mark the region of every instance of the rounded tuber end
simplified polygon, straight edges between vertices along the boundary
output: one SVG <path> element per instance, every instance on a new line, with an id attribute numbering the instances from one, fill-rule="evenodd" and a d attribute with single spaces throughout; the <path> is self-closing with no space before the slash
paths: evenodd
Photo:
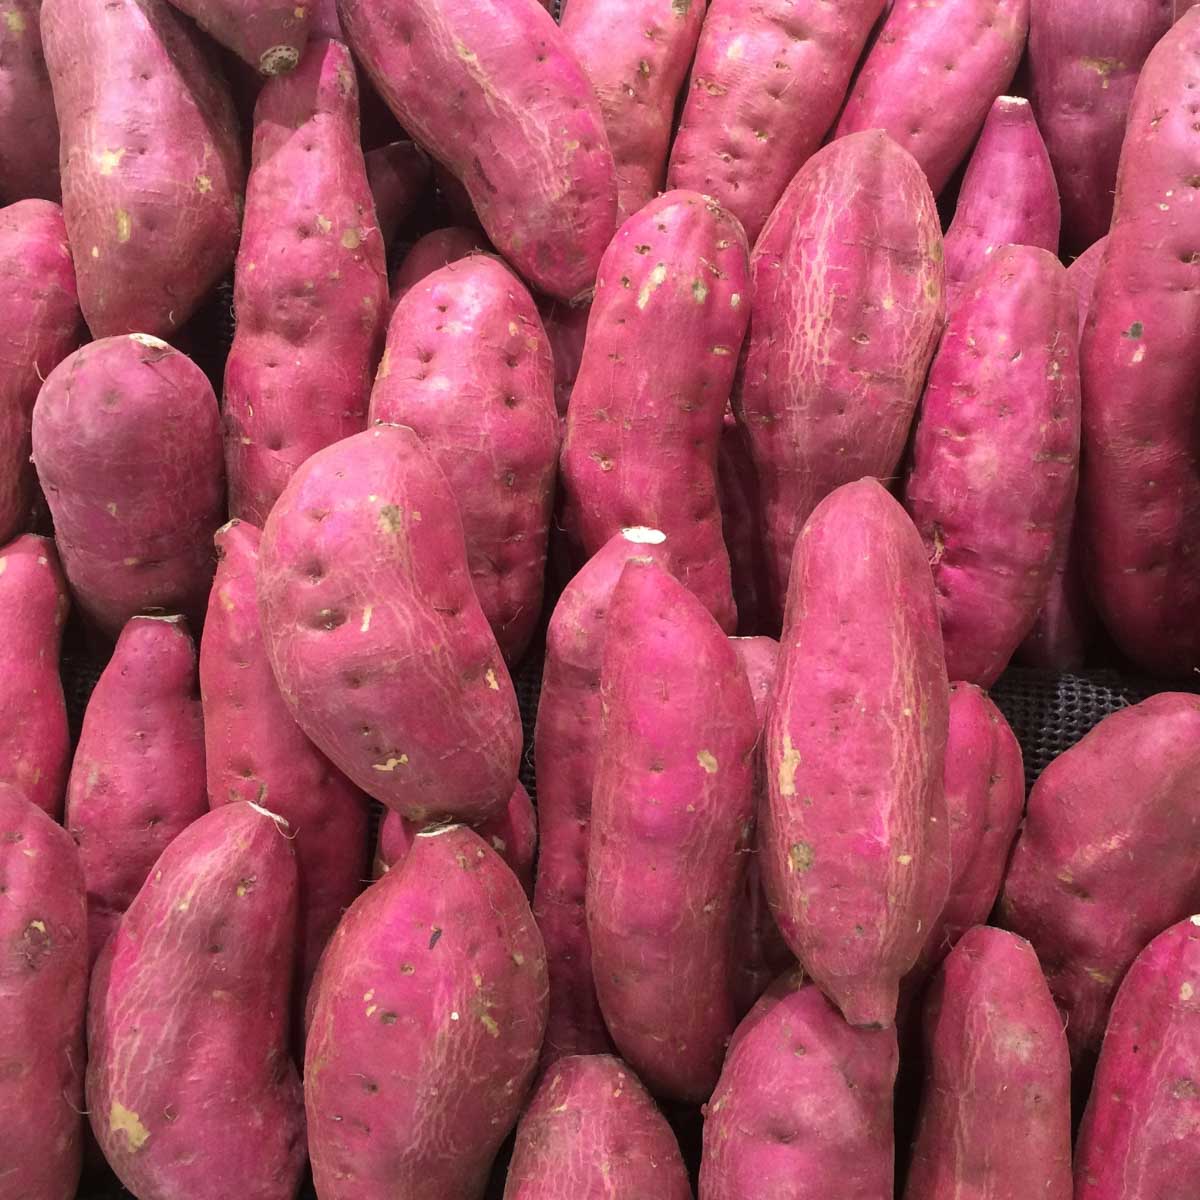
<path id="1" fill-rule="evenodd" d="M 267 50 L 260 56 L 259 67 L 260 73 L 268 77 L 286 73 L 294 69 L 299 60 L 299 52 L 294 46 L 278 45 Z"/>

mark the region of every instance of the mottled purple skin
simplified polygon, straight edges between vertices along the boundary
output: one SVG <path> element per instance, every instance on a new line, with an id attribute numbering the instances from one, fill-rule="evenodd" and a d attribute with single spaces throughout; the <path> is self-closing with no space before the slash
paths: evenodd
<path id="1" fill-rule="evenodd" d="M 5 1200 L 74 1200 L 80 1173 L 83 1131 L 84 1018 L 88 979 L 86 898 L 78 853 L 66 832 L 7 783 L 0 783 L 0 884 L 5 902 L 0 907 L 0 1117 L 5 1133 L 0 1145 L 0 1196 Z"/>
<path id="2" fill-rule="evenodd" d="M 43 0 L 41 28 L 60 126 L 63 208 L 75 260 L 80 305 L 94 338 L 137 332 L 165 337 L 181 327 L 232 264 L 238 240 L 245 170 L 234 108 L 223 82 L 210 66 L 197 35 L 165 0 Z"/>
<path id="3" fill-rule="evenodd" d="M 895 1030 L 853 1029 L 814 984 L 804 984 L 798 969 L 780 978 L 739 1026 L 713 1097 L 706 1109 L 699 1200 L 744 1200 L 752 1196 L 767 1200 L 877 1200 L 892 1195 L 894 1169 L 892 1095 L 899 1060 Z"/>
<path id="4" fill-rule="evenodd" d="M 550 1008 L 543 1058 L 546 1063 L 568 1055 L 604 1053 L 612 1047 L 596 997 L 585 909 L 590 818 L 601 731 L 601 667 L 613 592 L 627 562 L 635 558 L 665 564 L 669 554 L 661 533 L 617 534 L 566 584 L 549 621 L 534 744 L 540 845 L 533 908 L 546 945 L 550 984 Z"/>
<path id="5" fill-rule="evenodd" d="M 225 499 L 219 412 L 210 383 L 195 363 L 157 338 L 135 333 L 92 342 L 69 356 L 53 371 L 39 393 L 33 416 L 33 458 L 55 525 L 58 548 L 74 598 L 86 619 L 108 638 L 115 639 L 130 617 L 143 612 L 183 613 L 197 631 L 202 625 L 214 564 L 211 536 L 223 519 Z"/>
<path id="6" fill-rule="evenodd" d="M 1172 24 L 1171 0 L 1031 0 L 1028 47 L 1029 93 L 1057 178 L 1062 204 L 1064 249 L 1069 253 L 1081 253 L 1110 230 L 1119 159 L 1132 97 L 1146 56 Z"/>
<path id="7" fill-rule="evenodd" d="M 634 559 L 626 564 L 612 596 L 601 673 L 601 727 L 592 799 L 586 907 L 596 991 L 605 1022 L 620 1053 L 654 1094 L 693 1104 L 707 1099 L 717 1081 L 727 1041 L 737 1023 L 733 976 L 746 861 L 754 819 L 754 752 L 759 732 L 746 674 L 729 640 L 699 600 L 661 566 Z"/>
<path id="8" fill-rule="evenodd" d="M 299 945 L 296 978 L 302 993 L 309 985 L 321 953 L 343 913 L 359 894 L 367 872 L 368 808 L 366 796 L 329 762 L 296 725 L 279 691 L 265 650 L 256 599 L 256 576 L 260 531 L 244 522 L 231 522 L 215 535 L 219 558 L 200 654 L 200 685 L 203 704 L 209 804 L 213 807 L 244 800 L 268 806 L 288 821 L 298 870 Z"/>
<path id="9" fill-rule="evenodd" d="M 399 140 L 366 152 L 364 159 L 368 182 L 372 195 L 377 220 L 385 249 L 390 246 L 400 227 L 412 213 L 428 186 L 431 178 L 431 167 L 428 157 L 411 141 Z"/>
<path id="10" fill-rule="evenodd" d="M 1118 991 L 1107 1026 L 1091 1095 L 1075 1147 L 1075 1200 L 1159 1200 L 1195 1194 L 1200 1187 L 1200 1159 L 1196 1138 L 1200 1117 L 1197 1101 L 1196 1064 L 1200 1051 L 1200 1001 L 1195 984 L 1200 971 L 1200 917 L 1191 916 L 1161 933 L 1139 953 Z"/>
<path id="11" fill-rule="evenodd" d="M 617 187 L 614 165 L 595 92 L 554 20 L 536 0 L 479 0 L 468 8 L 445 0 L 414 0 L 400 9 L 361 0 L 339 0 L 339 13 L 351 45 L 378 90 L 406 131 L 464 184 L 485 232 L 508 261 L 536 288 L 566 301 L 582 296 L 592 286 L 600 258 L 615 230 Z"/>
<path id="12" fill-rule="evenodd" d="M 732 411 L 726 411 L 718 452 L 718 480 L 723 536 L 730 558 L 732 588 L 738 619 L 738 632 L 753 637 L 757 631 L 772 624 L 767 597 L 769 593 L 762 534 L 759 524 L 760 496 L 757 473 L 747 437 Z"/>
<path id="13" fill-rule="evenodd" d="M 298 1190 L 305 1159 L 303 1098 L 300 1080 L 287 1050 L 289 1001 L 296 934 L 296 871 L 287 824 L 257 805 L 232 804 L 204 814 L 167 847 L 105 947 L 93 973 L 88 1006 L 87 1107 L 97 1142 L 119 1179 L 133 1194 L 153 1200 L 185 1195 L 195 1200 L 292 1200 Z"/>
<path id="14" fill-rule="evenodd" d="M 1200 364 L 1200 260 L 1194 253 L 1200 232 L 1200 202 L 1190 180 L 1200 171 L 1200 125 L 1193 110 L 1195 89 L 1200 87 L 1200 13 L 1190 12 L 1160 41 L 1145 63 L 1133 101 L 1118 180 L 1112 227 L 1099 271 L 1081 350 L 1084 415 L 1080 521 L 1086 549 L 1089 589 L 1103 621 L 1119 648 L 1142 669 L 1163 676 L 1189 675 L 1200 663 L 1200 503 L 1200 445 L 1196 436 Z"/>
<path id="15" fill-rule="evenodd" d="M 740 220 L 752 245 L 795 172 L 815 152 L 834 123 L 870 30 L 881 12 L 883 0 L 844 0 L 836 5 L 819 0 L 713 0 L 704 20 L 679 129 L 672 147 L 667 179 L 669 187 L 692 189 L 713 197 Z"/>
<path id="16" fill-rule="evenodd" d="M 462 825 L 419 833 L 402 867 L 389 872 L 358 899 L 337 929 L 322 964 L 307 1044 L 305 1079 L 309 1145 L 317 1191 L 323 1200 L 481 1200 L 495 1153 L 517 1120 L 536 1067 L 546 1022 L 547 982 L 543 944 L 522 889 L 512 873 L 480 837 Z"/>
<path id="17" fill-rule="evenodd" d="M 30 198 L 59 202 L 61 195 L 59 171 L 59 133 L 50 81 L 43 52 L 40 28 L 41 0 L 10 0 L 6 7 L 4 24 L 0 31 L 0 202 L 7 204 Z"/>
<path id="18" fill-rule="evenodd" d="M 646 524 L 667 533 L 674 572 L 705 604 L 728 634 L 736 628 L 728 553 L 723 539 L 717 484 L 717 461 L 722 425 L 750 307 L 746 240 L 738 222 L 711 200 L 694 192 L 669 191 L 625 222 L 602 259 L 581 364 L 571 395 L 561 462 L 566 529 L 589 557 L 623 527 Z"/>
<path id="19" fill-rule="evenodd" d="M 410 428 L 379 425 L 318 452 L 298 469 L 269 516 L 259 549 L 258 600 L 267 652 L 284 701 L 301 729 L 360 788 L 410 819 L 485 820 L 506 805 L 517 779 L 522 730 L 512 682 L 470 581 L 462 525 L 451 488 L 432 455 Z"/>
<path id="20" fill-rule="evenodd" d="M 657 1200 L 693 1200 L 690 1182 L 673 1130 L 630 1068 L 615 1057 L 600 1054 L 562 1058 L 543 1074 L 518 1124 L 515 1148 L 508 1170 L 503 1200 L 609 1200 L 613 1197 L 653 1197 Z"/>
<path id="21" fill-rule="evenodd" d="M 40 809 L 56 819 L 60 813 L 72 754 L 59 663 L 62 635 L 69 608 L 68 592 L 53 541 L 27 533 L 0 549 L 0 784 L 10 785 Z"/>
<path id="22" fill-rule="evenodd" d="M 948 892 L 948 822 L 943 783 L 949 696 L 932 579 L 919 535 L 899 505 L 875 479 L 842 486 L 817 507 L 797 541 L 774 696 L 765 731 L 767 798 L 759 823 L 759 853 L 769 902 L 784 937 L 802 965 L 853 1026 L 888 1026 L 895 1018 L 899 980 L 912 967 Z"/>
<path id="23" fill-rule="evenodd" d="M 1072 1200 L 1071 1149 L 1071 1069 L 1063 1025 L 1032 947 L 1022 939 L 1004 931 L 980 925 L 969 930 L 947 958 L 932 986 L 924 1011 L 925 1080 L 912 1159 L 904 1194 L 905 1200 L 959 1200 L 968 1195 L 979 1200 Z"/>
<path id="24" fill-rule="evenodd" d="M 750 324 L 732 403 L 748 438 L 758 477 L 772 629 L 779 627 L 796 537 L 816 505 L 837 487 L 868 475 L 888 481 L 899 463 L 945 315 L 941 232 L 932 194 L 916 162 L 882 132 L 874 131 L 843 139 L 822 149 L 798 172 L 757 241 L 751 263 L 752 285 Z"/>
<path id="25" fill-rule="evenodd" d="M 548 535 L 552 515 L 559 448 L 559 423 L 555 406 L 553 356 L 533 300 L 524 286 L 500 261 L 489 256 L 473 255 L 437 270 L 410 289 L 394 310 L 387 332 L 386 346 L 370 396 L 369 421 L 405 425 L 416 431 L 449 481 L 462 520 L 471 582 L 507 662 L 520 661 L 540 620 Z"/>
<path id="26" fill-rule="evenodd" d="M 314 41 L 296 71 L 265 84 L 255 108 L 253 155 L 235 277 L 236 331 L 225 368 L 223 413 L 231 516 L 261 525 L 296 468 L 318 450 L 364 429 L 372 376 L 381 349 L 387 306 L 385 243 L 378 226 L 360 144 L 358 94 L 351 52 L 338 41 Z"/>
<path id="27" fill-rule="evenodd" d="M 180 832 L 207 811 L 204 728 L 196 676 L 196 651 L 185 623 L 178 617 L 133 617 L 126 626 L 88 702 L 68 784 L 64 824 L 79 847 L 88 897 L 89 962 L 93 964 L 118 921 L 136 896 L 162 852 Z"/>
<path id="28" fill-rule="evenodd" d="M 1200 906 L 1200 696 L 1167 692 L 1110 715 L 1045 769 L 1030 793 L 1025 821 L 1009 866 L 1000 908 L 1002 924 L 1028 939 L 1036 949 L 1065 1020 L 1073 1058 L 1084 1075 L 1099 1047 L 1113 995 L 1130 963 L 1150 939 Z"/>
<path id="29" fill-rule="evenodd" d="M 202 30 L 266 77 L 292 71 L 300 61 L 309 37 L 311 4 L 297 4 L 294 0 L 170 0 L 172 5 L 194 19 Z"/>
<path id="30" fill-rule="evenodd" d="M 406 293 L 428 276 L 444 266 L 473 254 L 487 252 L 486 240 L 477 231 L 461 227 L 451 226 L 435 230 L 418 239 L 392 272 L 390 279 L 391 313 Z"/>

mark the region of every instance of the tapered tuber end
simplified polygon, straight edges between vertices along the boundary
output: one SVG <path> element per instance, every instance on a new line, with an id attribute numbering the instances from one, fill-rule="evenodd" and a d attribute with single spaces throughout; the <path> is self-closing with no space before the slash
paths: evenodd
<path id="1" fill-rule="evenodd" d="M 887 981 L 859 979 L 842 979 L 834 981 L 827 987 L 823 989 L 840 1010 L 847 1023 L 853 1027 L 867 1029 L 886 1029 L 894 1024 L 898 1005 L 898 981 Z"/>

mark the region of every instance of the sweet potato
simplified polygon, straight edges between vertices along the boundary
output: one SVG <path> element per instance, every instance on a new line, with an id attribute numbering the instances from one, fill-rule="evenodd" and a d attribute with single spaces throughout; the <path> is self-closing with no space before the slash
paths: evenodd
<path id="1" fill-rule="evenodd" d="M 731 580 L 740 633 L 751 636 L 760 629 L 771 625 L 767 596 L 769 587 L 766 577 L 765 555 L 759 522 L 760 498 L 757 474 L 747 437 L 731 410 L 725 414 L 718 452 L 718 478 L 723 537 L 730 557 Z"/>
<path id="2" fill-rule="evenodd" d="M 489 256 L 473 255 L 435 271 L 408 292 L 396 307 L 388 327 L 386 347 L 370 396 L 369 420 L 408 426 L 419 435 L 448 480 L 462 519 L 471 582 L 507 662 L 516 663 L 523 656 L 540 618 L 548 532 L 552 512 L 559 446 L 559 425 L 555 405 L 552 353 L 531 295 L 503 264 Z"/>
<path id="3" fill-rule="evenodd" d="M 1079 328 L 1081 339 L 1089 315 L 1096 284 L 1107 242 L 1107 234 L 1095 242 L 1068 266 L 1067 271 L 1079 303 Z"/>
<path id="4" fill-rule="evenodd" d="M 736 626 L 728 556 L 722 534 L 716 472 L 721 429 L 750 305 L 746 241 L 738 222 L 711 200 L 693 192 L 671 191 L 653 201 L 624 223 L 602 260 L 579 371 L 572 393 L 560 466 L 565 497 L 564 526 L 589 557 L 624 526 L 649 525 L 666 532 L 674 572 L 706 605 L 727 633 Z"/>
<path id="5" fill-rule="evenodd" d="M 540 846 L 533 908 L 546 945 L 550 986 L 549 1018 L 543 1056 L 548 1063 L 566 1055 L 603 1053 L 610 1044 L 595 992 L 585 910 L 591 804 L 600 744 L 601 710 L 600 684 L 603 653 L 613 592 L 627 561 L 638 559 L 665 564 L 667 552 L 662 531 L 633 528 L 617 534 L 583 566 L 562 592 L 549 621 L 534 744 Z"/>
<path id="6" fill-rule="evenodd" d="M 470 582 L 461 519 L 450 487 L 431 453 L 410 428 L 379 425 L 318 452 L 298 469 L 268 517 L 260 548 L 257 591 L 267 653 L 286 704 L 303 731 L 361 789 L 414 821 L 450 816 L 479 822 L 505 806 L 516 782 L 521 748 L 521 726 L 512 682 Z"/>
<path id="7" fill-rule="evenodd" d="M 544 1073 L 518 1125 L 514 1154 L 508 1171 L 503 1200 L 602 1200 L 607 1197 L 653 1197 L 657 1200 L 692 1200 L 691 1186 L 674 1132 L 632 1071 L 618 1059 L 604 1054 L 562 1058 Z"/>
<path id="8" fill-rule="evenodd" d="M 1055 567 L 1067 548 L 1078 477 L 1080 411 L 1076 296 L 1061 264 L 1050 252 L 1027 246 L 1005 246 L 995 252 L 964 292 L 950 319 L 930 373 L 915 434 L 912 465 L 905 487 L 905 504 L 924 540 L 936 583 L 949 678 L 991 686 L 1031 628 L 1046 598 Z"/>
<path id="9" fill-rule="evenodd" d="M 58 669 L 62 634 L 69 607 L 68 594 L 53 541 L 27 533 L 0 549 L 0 784 L 10 785 L 43 811 L 57 818 L 61 811 L 71 755 L 66 708 Z"/>
<path id="10" fill-rule="evenodd" d="M 601 730 L 593 790 L 586 905 L 596 989 L 605 1022 L 616 1046 L 653 1093 L 690 1103 L 705 1100 L 717 1082 L 726 1043 L 737 1021 L 732 975 L 746 857 L 754 816 L 754 752 L 758 730 L 747 677 L 730 642 L 696 596 L 661 567 L 635 558 L 626 564 L 612 596 L 601 674 Z"/>
<path id="11" fill-rule="evenodd" d="M 43 0 L 41 28 L 61 131 L 63 210 L 75 259 L 80 305 L 94 338 L 137 332 L 163 337 L 180 328 L 234 261 L 245 175 L 233 104 L 185 21 L 162 0 Z"/>
<path id="12" fill-rule="evenodd" d="M 187 1196 L 193 1200 L 289 1200 L 296 1195 L 305 1161 L 302 1086 L 287 1051 L 288 1011 L 296 927 L 296 869 L 285 821 L 255 804 L 237 803 L 211 811 L 194 822 L 166 848 L 105 947 L 93 973 L 88 1009 L 87 1104 L 93 1130 L 109 1164 L 128 1189 L 141 1198 Z"/>
<path id="13" fill-rule="evenodd" d="M 1200 290 L 1196 286 L 1200 259 L 1193 260 L 1200 229 L 1200 206 L 1193 204 L 1192 175 L 1200 166 L 1200 133 L 1193 109 L 1195 88 L 1200 87 L 1200 13 L 1190 12 L 1164 36 L 1145 63 L 1133 101 L 1119 175 L 1113 221 L 1097 279 L 1081 350 L 1084 414 L 1080 519 L 1085 544 L 1090 593 L 1113 640 L 1139 667 L 1163 675 L 1185 674 L 1200 665 L 1200 538 L 1200 446 L 1196 437 L 1200 367 Z"/>
<path id="14" fill-rule="evenodd" d="M 856 77 L 836 128 L 836 137 L 881 128 L 912 154 L 925 172 L 934 194 L 941 192 L 975 140 L 995 99 L 1009 87 L 1022 54 L 1029 25 L 1030 0 L 897 0 Z"/>
<path id="15" fill-rule="evenodd" d="M 816 508 L 797 541 L 775 691 L 765 733 L 767 799 L 759 824 L 759 850 L 768 898 L 782 934 L 808 973 L 853 1025 L 887 1026 L 894 1019 L 899 980 L 915 962 L 931 922 L 948 895 L 948 824 L 943 782 L 949 696 L 932 579 L 920 537 L 896 501 L 876 481 L 867 479 L 838 489 Z"/>
<path id="16" fill-rule="evenodd" d="M 1174 0 L 1174 19 L 1178 20 L 1184 16 L 1193 6 L 1200 2 L 1200 0 Z"/>
<path id="17" fill-rule="evenodd" d="M 69 356 L 50 374 L 35 403 L 32 432 L 33 457 L 54 521 L 58 547 L 74 597 L 86 619 L 113 640 L 131 616 L 148 611 L 186 614 L 195 630 L 201 627 L 213 569 L 212 534 L 224 516 L 224 491 L 220 422 L 216 400 L 207 378 L 191 360 L 155 337 L 135 334 L 94 341 Z"/>
<path id="18" fill-rule="evenodd" d="M 430 161 L 412 141 L 399 140 L 369 151 L 364 156 L 367 177 L 373 199 L 376 216 L 385 250 L 390 246 L 400 228 L 418 204 L 431 178 Z"/>
<path id="19" fill-rule="evenodd" d="M 369 0 L 340 0 L 339 12 L 351 45 L 379 92 L 405 129 L 464 184 L 488 238 L 518 271 L 537 288 L 566 301 L 581 296 L 592 286 L 600 258 L 614 231 L 617 189 L 613 160 L 595 93 L 556 24 L 536 0 L 481 0 L 468 8 L 446 0 L 414 0 L 400 13 Z"/>
<path id="20" fill-rule="evenodd" d="M 1069 253 L 1080 253 L 1107 233 L 1110 226 L 1119 159 L 1133 92 L 1146 57 L 1171 24 L 1171 0 L 1032 0 L 1028 46 L 1029 84 L 1033 106 L 1055 170 L 1062 202 L 1064 247 Z"/>
<path id="21" fill-rule="evenodd" d="M 550 343 L 554 360 L 556 409 L 561 420 L 566 418 L 570 399 L 582 360 L 590 306 L 570 306 L 554 300 L 539 305 L 543 325 Z"/>
<path id="22" fill-rule="evenodd" d="M 27 200 L 0 210 L 0 545 L 25 528 L 33 498 L 34 475 L 29 463 L 31 418 L 36 395 L 48 373 L 82 340 L 83 325 L 78 305 L 74 270 L 60 207 L 47 201 Z"/>
<path id="23" fill-rule="evenodd" d="M 793 549 L 797 536 L 817 503 L 840 485 L 868 475 L 887 480 L 896 470 L 945 315 L 941 230 L 930 189 L 915 161 L 878 130 L 844 139 L 823 148 L 796 175 L 757 242 L 751 264 L 752 288 L 750 324 L 733 404 L 749 440 L 758 478 L 773 624 L 781 619 Z"/>
<path id="24" fill-rule="evenodd" d="M 452 226 L 432 231 L 418 239 L 398 265 L 390 280 L 392 311 L 404 295 L 418 283 L 437 270 L 468 255 L 485 252 L 484 240 L 477 232 L 467 228 Z"/>
<path id="25" fill-rule="evenodd" d="M 463 826 L 447 826 L 418 833 L 402 867 L 389 872 L 355 902 L 333 936 L 321 968 L 307 1046 L 305 1076 L 309 1145 L 317 1191 L 323 1200 L 392 1200 L 395 1196 L 481 1200 L 494 1155 L 516 1121 L 535 1070 L 546 1022 L 546 964 L 542 942 L 524 894 L 512 873 L 475 833 Z"/>
<path id="26" fill-rule="evenodd" d="M 705 1117 L 699 1200 L 744 1200 L 750 1196 L 786 1200 L 878 1200 L 893 1193 L 892 1089 L 899 1064 L 895 1030 L 853 1029 L 814 984 L 804 984 L 798 969 L 777 981 L 739 1027 Z"/>
<path id="27" fill-rule="evenodd" d="M 292 71 L 299 63 L 309 36 L 310 6 L 289 0 L 170 0 L 173 6 L 190 16 L 202 30 L 265 76 L 273 76 Z"/>
<path id="28" fill-rule="evenodd" d="M 51 86 L 43 52 L 40 25 L 41 0 L 8 0 L 0 33 L 0 203 L 8 204 L 30 198 L 59 202 L 61 195 L 59 168 L 59 133 Z"/>
<path id="29" fill-rule="evenodd" d="M 1008 870 L 1000 910 L 1003 924 L 1033 943 L 1065 1019 L 1073 1057 L 1084 1072 L 1098 1049 L 1111 1000 L 1129 964 L 1150 939 L 1200 906 L 1200 697 L 1179 693 L 1163 693 L 1106 717 L 1082 740 L 1054 760 L 1039 777 L 1029 797 L 1026 818 Z"/>

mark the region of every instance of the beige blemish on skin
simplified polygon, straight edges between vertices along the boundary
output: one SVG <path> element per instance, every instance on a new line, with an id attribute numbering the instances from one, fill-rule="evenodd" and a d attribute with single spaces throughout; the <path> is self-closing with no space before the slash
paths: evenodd
<path id="1" fill-rule="evenodd" d="M 196 185 L 197 191 L 201 194 L 206 194 L 212 191 L 212 178 L 204 174 L 201 174 L 196 177 Z"/>
<path id="2" fill-rule="evenodd" d="M 895 301 L 893 297 L 889 296 L 885 296 L 882 301 L 882 307 L 884 311 L 891 311 L 895 306 Z"/>
<path id="3" fill-rule="evenodd" d="M 477 55 L 456 38 L 454 41 L 455 52 L 462 62 L 472 65 L 477 65 L 478 61 Z"/>
<path id="4" fill-rule="evenodd" d="M 130 214 L 121 208 L 116 211 L 116 222 L 117 240 L 121 243 L 129 242 L 132 232 L 132 220 Z"/>
<path id="5" fill-rule="evenodd" d="M 648 303 L 651 295 L 665 280 L 667 272 L 665 264 L 660 262 L 653 269 L 646 284 L 640 289 L 637 301 L 638 310 L 644 309 Z"/>
<path id="6" fill-rule="evenodd" d="M 94 245 L 91 248 L 91 256 L 94 259 L 98 259 L 100 255 L 99 247 Z"/>
<path id="7" fill-rule="evenodd" d="M 708 294 L 708 288 L 702 280 L 697 279 L 692 282 L 691 289 L 694 298 L 698 303 L 703 304 Z"/>
<path id="8" fill-rule="evenodd" d="M 740 36 L 733 39 L 728 46 L 725 57 L 736 60 L 741 59 L 744 55 L 744 38 Z"/>
<path id="9" fill-rule="evenodd" d="M 379 527 L 383 533 L 395 535 L 401 528 L 401 512 L 397 505 L 385 504 L 380 508 Z"/>
<path id="10" fill-rule="evenodd" d="M 29 923 L 28 929 L 29 928 L 33 929 L 42 934 L 46 933 L 46 927 L 43 921 L 36 919 Z"/>
<path id="11" fill-rule="evenodd" d="M 343 233 L 341 239 L 341 243 L 344 248 L 353 250 L 359 247 L 362 240 L 358 229 L 352 228 L 348 228 Z"/>
<path id="12" fill-rule="evenodd" d="M 1144 344 L 1143 345 L 1139 345 L 1132 355 L 1131 362 L 1134 364 L 1139 364 L 1144 360 L 1146 353 L 1146 348 Z"/>
<path id="13" fill-rule="evenodd" d="M 732 353 L 728 347 L 720 345 L 716 345 L 711 348 L 711 354 L 718 356 L 728 356 Z"/>
<path id="14" fill-rule="evenodd" d="M 373 769 L 382 772 L 393 772 L 397 766 L 407 765 L 409 760 L 407 754 L 402 754 L 398 757 L 390 757 L 384 763 L 378 764 L 373 764 Z"/>
<path id="15" fill-rule="evenodd" d="M 365 606 L 364 613 L 360 627 L 360 632 L 365 633 L 369 631 L 373 612 L 373 606 L 369 604 Z"/>
<path id="16" fill-rule="evenodd" d="M 788 852 L 788 868 L 795 873 L 805 873 L 812 867 L 814 860 L 812 848 L 806 843 L 796 843 L 791 846 Z"/>
<path id="17" fill-rule="evenodd" d="M 1194 987 L 1191 982 L 1186 981 L 1180 986 L 1179 997 L 1181 1001 L 1189 1001 L 1194 996 Z"/>
<path id="18" fill-rule="evenodd" d="M 499 685 L 494 670 L 489 668 L 485 674 L 485 679 L 490 690 L 499 691 Z"/>
<path id="19" fill-rule="evenodd" d="M 781 796 L 790 797 L 796 795 L 795 782 L 796 772 L 801 762 L 801 756 L 792 743 L 789 734 L 785 733 L 783 754 L 778 768 L 778 784 Z"/>
<path id="20" fill-rule="evenodd" d="M 739 307 L 741 300 L 740 294 L 737 293 L 733 293 L 730 300 L 731 308 L 735 308 Z"/>
<path id="21" fill-rule="evenodd" d="M 315 223 L 322 233 L 329 233 L 332 227 L 332 222 L 327 218 L 320 214 L 316 215 Z"/>
<path id="22" fill-rule="evenodd" d="M 697 760 L 699 764 L 706 773 L 711 775 L 716 773 L 718 769 L 718 762 L 715 756 L 707 749 L 701 749 L 697 755 Z"/>
<path id="23" fill-rule="evenodd" d="M 149 1131 L 142 1123 L 137 1113 L 127 1108 L 118 1101 L 113 1100 L 110 1111 L 109 1123 L 114 1133 L 123 1133 L 128 1141 L 130 1148 L 136 1151 L 141 1149 L 150 1137 Z"/>
<path id="24" fill-rule="evenodd" d="M 905 854 L 898 855 L 896 860 L 899 865 L 906 866 L 911 864 L 913 860 L 913 855 L 905 853 Z"/>
<path id="25" fill-rule="evenodd" d="M 19 12 L 10 10 L 5 12 L 5 20 L 8 31 L 13 34 L 18 36 L 23 34 L 26 29 L 26 22 L 23 15 Z"/>
<path id="26" fill-rule="evenodd" d="M 111 175 L 120 163 L 126 152 L 124 148 L 117 150 L 103 150 L 96 157 L 99 173 L 103 176 Z"/>

